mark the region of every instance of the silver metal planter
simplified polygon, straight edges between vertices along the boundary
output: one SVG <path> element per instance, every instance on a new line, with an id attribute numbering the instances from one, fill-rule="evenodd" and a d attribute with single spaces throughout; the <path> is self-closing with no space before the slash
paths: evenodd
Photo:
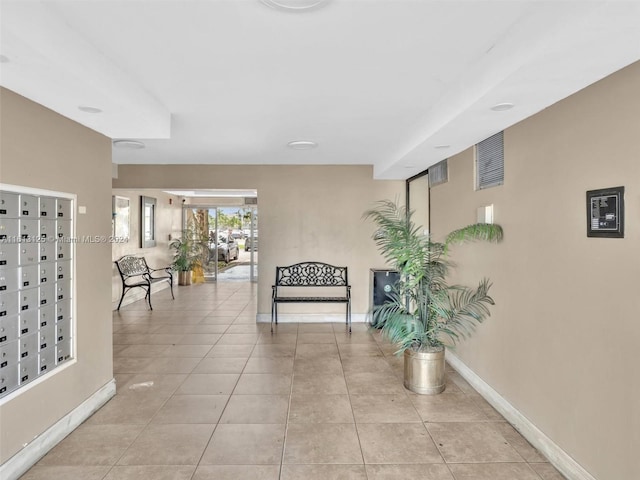
<path id="1" fill-rule="evenodd" d="M 404 351 L 404 386 L 415 393 L 431 395 L 441 393 L 445 388 L 445 353 L 444 349 L 434 352 L 417 352 L 410 349 Z"/>
<path id="2" fill-rule="evenodd" d="M 179 271 L 178 274 L 178 284 L 182 286 L 192 285 L 192 271 Z"/>

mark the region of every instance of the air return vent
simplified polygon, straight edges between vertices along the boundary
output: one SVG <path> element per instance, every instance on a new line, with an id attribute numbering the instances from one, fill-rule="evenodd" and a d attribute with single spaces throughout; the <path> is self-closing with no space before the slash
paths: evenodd
<path id="1" fill-rule="evenodd" d="M 244 197 L 244 204 L 247 205 L 257 205 L 258 201 L 257 197 Z"/>
<path id="2" fill-rule="evenodd" d="M 484 189 L 504 184 L 504 157 L 503 134 L 502 131 L 480 142 L 476 146 L 476 189 Z"/>
<path id="3" fill-rule="evenodd" d="M 432 187 L 444 183 L 448 183 L 448 163 L 447 159 L 445 159 L 429 167 L 428 172 L 429 186 Z"/>

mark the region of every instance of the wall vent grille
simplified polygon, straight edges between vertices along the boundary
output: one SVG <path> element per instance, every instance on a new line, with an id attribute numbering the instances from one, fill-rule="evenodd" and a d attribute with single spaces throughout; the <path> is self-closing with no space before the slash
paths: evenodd
<path id="1" fill-rule="evenodd" d="M 448 159 L 445 159 L 433 165 L 428 169 L 429 181 L 429 186 L 431 187 L 448 182 Z"/>
<path id="2" fill-rule="evenodd" d="M 477 189 L 484 189 L 504 184 L 504 150 L 503 133 L 502 131 L 480 142 L 476 146 L 476 185 Z"/>

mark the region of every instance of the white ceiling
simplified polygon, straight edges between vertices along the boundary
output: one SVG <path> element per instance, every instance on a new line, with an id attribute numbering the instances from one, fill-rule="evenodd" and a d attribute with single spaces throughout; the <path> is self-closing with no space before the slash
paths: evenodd
<path id="1" fill-rule="evenodd" d="M 324 7 L 296 14 L 268 7 L 259 0 L 0 0 L 0 55 L 0 84 L 107 136 L 144 141 L 146 148 L 137 150 L 113 149 L 113 161 L 122 164 L 373 164 L 375 178 L 404 179 L 529 116 L 640 58 L 640 1 L 330 0 Z M 304 151 L 288 149 L 286 143 L 296 140 L 317 141 L 318 148 Z M 513 110 L 492 112 L 491 105 L 513 102 Z M 84 113 L 78 106 L 98 107 L 103 113 Z"/>

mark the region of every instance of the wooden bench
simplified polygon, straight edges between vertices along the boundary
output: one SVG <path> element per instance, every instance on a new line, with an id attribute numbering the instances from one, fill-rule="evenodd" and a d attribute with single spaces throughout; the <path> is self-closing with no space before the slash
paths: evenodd
<path id="1" fill-rule="evenodd" d="M 143 288 L 146 292 L 145 298 L 148 302 L 150 309 L 153 310 L 151 302 L 151 284 L 159 282 L 166 281 L 170 284 L 172 298 L 175 298 L 173 292 L 173 277 L 171 267 L 166 267 L 158 269 L 154 269 L 149 267 L 144 257 L 131 255 L 126 255 L 115 261 L 116 266 L 119 272 L 122 282 L 122 294 L 117 309 L 119 310 L 126 293 L 133 288 Z"/>
<path id="2" fill-rule="evenodd" d="M 272 289 L 271 331 L 273 334 L 273 323 L 278 324 L 278 304 L 283 303 L 346 303 L 346 323 L 351 333 L 351 297 L 350 293 L 351 287 L 348 283 L 347 267 L 339 267 L 320 262 L 303 262 L 288 266 L 276 267 L 276 279 Z M 281 294 L 283 287 L 344 287 L 345 291 L 344 296 L 285 296 Z"/>

